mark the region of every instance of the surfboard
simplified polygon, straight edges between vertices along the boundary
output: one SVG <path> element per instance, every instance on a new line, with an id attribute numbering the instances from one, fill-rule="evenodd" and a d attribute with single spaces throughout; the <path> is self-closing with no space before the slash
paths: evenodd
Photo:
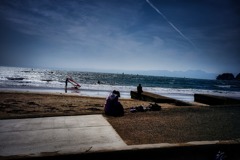
<path id="1" fill-rule="evenodd" d="M 71 78 L 68 78 L 68 82 L 69 82 L 76 88 L 78 88 L 82 86 L 79 84 Z"/>

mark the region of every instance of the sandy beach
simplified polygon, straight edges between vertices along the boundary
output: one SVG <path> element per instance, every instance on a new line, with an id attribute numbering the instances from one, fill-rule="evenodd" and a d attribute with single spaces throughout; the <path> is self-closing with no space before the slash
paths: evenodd
<path id="1" fill-rule="evenodd" d="M 37 93 L 25 92 L 7 91 L 9 92 L 2 91 L 0 94 L 0 119 L 31 118 L 51 116 L 98 114 L 104 115 L 104 116 L 121 137 L 128 145 L 141 144 L 168 143 L 181 143 L 193 141 L 222 140 L 232 140 L 239 139 L 240 131 L 240 106 L 199 106 L 195 105 L 191 106 L 176 106 L 173 104 L 158 104 L 163 108 L 159 111 L 152 111 L 131 113 L 129 108 L 140 105 L 147 106 L 151 103 L 150 102 L 128 99 L 120 99 L 125 111 L 125 115 L 122 117 L 113 117 L 105 116 L 103 111 L 105 102 L 105 98 L 93 97 L 88 97 L 59 93 L 55 94 L 51 93 Z"/>
<path id="2" fill-rule="evenodd" d="M 74 115 L 97 114 L 104 114 L 104 111 L 103 111 L 106 98 L 85 96 L 81 96 L 72 94 L 58 93 L 51 93 L 43 92 L 39 93 L 33 92 L 11 91 L 4 92 L 0 92 L 0 119 L 11 118 L 21 118 L 34 117 L 55 116 Z M 130 107 L 138 105 L 147 105 L 150 103 L 131 99 L 121 99 L 120 97 L 120 101 L 124 107 L 126 111 L 129 110 Z"/>

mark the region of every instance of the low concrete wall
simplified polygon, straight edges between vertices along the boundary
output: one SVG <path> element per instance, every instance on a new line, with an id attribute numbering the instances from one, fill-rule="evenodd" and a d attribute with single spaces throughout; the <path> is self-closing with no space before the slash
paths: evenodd
<path id="1" fill-rule="evenodd" d="M 91 160 L 101 159 L 110 160 L 149 160 L 147 159 L 156 160 L 161 160 L 159 159 L 168 160 L 215 160 L 216 156 L 219 151 L 224 152 L 224 153 L 228 160 L 239 160 L 240 154 L 239 150 L 240 144 L 216 144 L 212 145 L 191 145 L 171 147 L 153 148 L 147 149 L 149 148 L 143 149 L 117 150 L 108 151 L 90 152 L 75 154 L 70 154 L 60 155 L 56 153 L 44 153 L 38 157 L 11 157 L 12 160 L 55 160 L 55 159 L 60 160 L 80 160 L 78 159 Z"/>
<path id="2" fill-rule="evenodd" d="M 173 103 L 178 106 L 189 106 L 192 104 L 178 100 L 171 98 L 156 94 L 149 92 L 142 92 L 141 97 L 138 97 L 138 95 L 137 91 L 131 91 L 130 94 L 132 99 L 137 99 L 145 101 L 160 103 Z"/>
<path id="3" fill-rule="evenodd" d="M 213 95 L 201 94 L 194 94 L 194 101 L 197 102 L 206 104 L 211 105 L 234 105 L 239 104 L 240 106 L 240 99 L 236 99 L 227 97 L 217 96 Z"/>

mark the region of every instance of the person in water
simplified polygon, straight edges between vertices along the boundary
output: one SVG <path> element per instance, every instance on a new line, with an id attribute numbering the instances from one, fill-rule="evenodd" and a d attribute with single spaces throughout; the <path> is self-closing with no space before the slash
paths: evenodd
<path id="1" fill-rule="evenodd" d="M 74 81 L 73 80 L 71 77 L 67 77 L 65 81 L 65 92 L 66 94 L 68 89 L 67 86 L 69 81 L 71 83 L 72 80 L 75 84 L 74 83 L 72 89 L 78 90 L 79 88 L 80 87 L 81 87 L 79 84 Z"/>
<path id="2" fill-rule="evenodd" d="M 105 104 L 104 109 L 106 115 L 111 116 L 123 116 L 124 114 L 124 110 L 122 105 L 118 100 L 120 96 L 120 92 L 115 90 L 107 97 Z"/>
<path id="3" fill-rule="evenodd" d="M 67 87 L 68 81 L 69 78 L 67 77 L 65 81 L 65 89 Z"/>

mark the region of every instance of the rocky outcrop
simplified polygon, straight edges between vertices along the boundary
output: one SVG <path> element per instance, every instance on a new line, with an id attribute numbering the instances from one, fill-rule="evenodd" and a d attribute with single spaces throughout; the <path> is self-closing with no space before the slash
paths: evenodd
<path id="1" fill-rule="evenodd" d="M 234 80 L 235 78 L 233 74 L 231 73 L 225 73 L 218 75 L 216 79 L 219 80 Z"/>
<path id="2" fill-rule="evenodd" d="M 240 73 L 236 76 L 236 80 L 240 80 Z"/>

